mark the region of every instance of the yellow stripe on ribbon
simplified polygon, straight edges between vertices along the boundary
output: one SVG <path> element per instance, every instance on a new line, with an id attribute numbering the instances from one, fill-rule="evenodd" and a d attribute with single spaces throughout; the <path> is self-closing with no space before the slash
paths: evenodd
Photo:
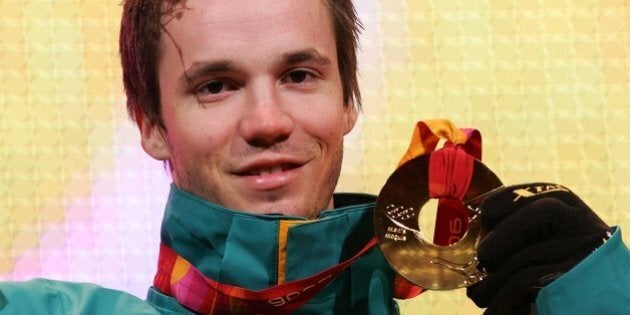
<path id="1" fill-rule="evenodd" d="M 468 139 L 467 135 L 463 132 L 454 124 L 450 121 L 445 119 L 432 119 L 430 120 L 422 121 L 418 122 L 412 136 L 410 144 L 406 152 L 398 164 L 399 166 L 412 159 L 421 155 L 434 151 L 440 139 L 445 139 L 454 144 L 464 144 Z"/>
<path id="2" fill-rule="evenodd" d="M 183 278 L 188 272 L 190 268 L 190 264 L 185 260 L 182 257 L 178 256 L 173 268 L 171 275 L 170 283 L 173 284 L 177 282 Z"/>

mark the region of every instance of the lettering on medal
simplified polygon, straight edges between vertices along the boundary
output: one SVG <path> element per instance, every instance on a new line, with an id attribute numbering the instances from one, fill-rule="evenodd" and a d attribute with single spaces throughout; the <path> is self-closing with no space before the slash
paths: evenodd
<path id="1" fill-rule="evenodd" d="M 406 241 L 407 239 L 406 233 L 407 231 L 405 229 L 393 226 L 387 226 L 387 231 L 384 236 L 386 238 L 395 241 Z"/>
<path id="2" fill-rule="evenodd" d="M 459 218 L 454 218 L 453 220 L 449 221 L 449 233 L 448 244 L 452 244 L 458 242 L 463 229 L 463 223 L 461 219 Z"/>

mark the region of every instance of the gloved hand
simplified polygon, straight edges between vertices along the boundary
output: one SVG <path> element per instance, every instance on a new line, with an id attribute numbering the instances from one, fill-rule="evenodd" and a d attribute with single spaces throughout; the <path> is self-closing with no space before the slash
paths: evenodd
<path id="1" fill-rule="evenodd" d="M 467 288 L 467 295 L 481 308 L 487 307 L 486 314 L 529 314 L 539 290 L 575 266 L 602 244 L 608 233 L 609 227 L 579 198 L 565 187 L 548 183 L 533 183 L 506 187 L 487 197 L 480 206 L 481 212 L 481 223 L 489 232 L 479 245 L 477 254 L 480 264 L 488 273 L 487 278 Z"/>

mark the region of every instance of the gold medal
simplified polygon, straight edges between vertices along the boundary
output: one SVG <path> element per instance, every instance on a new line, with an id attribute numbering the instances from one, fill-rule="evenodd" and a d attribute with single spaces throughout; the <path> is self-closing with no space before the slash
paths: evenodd
<path id="1" fill-rule="evenodd" d="M 426 289 L 435 290 L 448 290 L 472 285 L 485 277 L 485 272 L 477 268 L 476 252 L 478 244 L 485 234 L 479 222 L 478 206 L 487 194 L 502 186 L 501 181 L 493 172 L 478 160 L 474 160 L 472 178 L 462 202 L 469 211 L 469 220 L 468 229 L 459 241 L 449 246 L 439 246 L 430 242 L 420 230 L 418 220 L 422 208 L 429 199 L 429 169 L 430 153 L 412 159 L 399 167 L 389 178 L 379 194 L 375 210 L 375 233 L 381 250 L 391 266 L 402 276 L 411 282 Z"/>

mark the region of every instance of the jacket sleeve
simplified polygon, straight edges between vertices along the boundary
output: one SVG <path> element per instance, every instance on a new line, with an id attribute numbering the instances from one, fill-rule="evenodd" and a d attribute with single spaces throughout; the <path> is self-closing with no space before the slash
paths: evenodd
<path id="1" fill-rule="evenodd" d="M 623 242 L 621 235 L 621 229 L 617 227 L 609 240 L 567 273 L 545 287 L 539 292 L 536 302 L 538 314 L 630 314 L 630 252 Z"/>
<path id="2" fill-rule="evenodd" d="M 66 282 L 43 279 L 35 279 L 30 281 L 20 282 L 0 282 L 0 314 L 55 314 L 92 314 L 96 315 L 123 314 L 136 314 L 140 315 L 159 314 L 152 306 L 136 297 L 124 292 L 105 288 L 92 284 Z"/>

